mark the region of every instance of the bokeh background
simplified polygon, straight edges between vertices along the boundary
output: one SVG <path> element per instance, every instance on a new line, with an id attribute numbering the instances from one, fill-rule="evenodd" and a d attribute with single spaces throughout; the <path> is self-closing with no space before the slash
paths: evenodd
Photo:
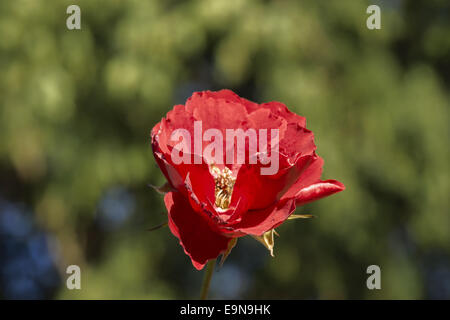
<path id="1" fill-rule="evenodd" d="M 174 104 L 183 103 L 193 91 L 229 88 L 244 97 L 261 103 L 277 99 L 308 120 L 308 128 L 315 132 L 318 154 L 325 158 L 324 179 L 338 179 L 346 185 L 347 191 L 296 210 L 318 216 L 314 219 L 290 221 L 277 229 L 280 234 L 275 243 L 275 258 L 271 258 L 264 246 L 250 238 L 241 238 L 223 267 L 214 273 L 211 298 L 260 299 L 385 299 L 450 298 L 449 135 L 450 39 L 448 0 L 357 1 L 167 0 L 17 0 L 0 2 L 0 298 L 97 299 L 153 299 L 198 298 L 203 272 L 196 271 L 167 227 L 150 233 L 147 229 L 166 221 L 163 198 L 146 185 L 166 182 L 152 157 L 149 132 Z M 366 29 L 366 8 L 370 4 L 380 5 L 382 30 Z M 372 264 L 380 265 L 382 290 L 366 289 L 366 267 Z M 74 264 L 81 266 L 81 290 L 66 289 L 66 266 Z M 66 8 L 71 4 L 80 5 L 82 30 L 66 29 Z"/>

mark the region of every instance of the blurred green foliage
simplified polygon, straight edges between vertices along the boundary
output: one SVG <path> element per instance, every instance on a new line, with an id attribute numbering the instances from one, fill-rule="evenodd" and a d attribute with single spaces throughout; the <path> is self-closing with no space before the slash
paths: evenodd
<path id="1" fill-rule="evenodd" d="M 149 131 L 174 104 L 183 103 L 192 91 L 227 88 L 257 102 L 280 101 L 307 118 L 308 126 L 315 133 L 318 152 L 325 160 L 323 179 L 334 178 L 346 184 L 347 191 L 297 210 L 316 215 L 318 219 L 290 221 L 278 228 L 274 259 L 254 239 L 242 239 L 213 280 L 212 297 L 253 298 L 450 298 L 449 139 L 449 105 L 450 55 L 449 6 L 447 1 L 353 1 L 321 1 L 195 0 L 191 1 L 121 0 L 17 0 L 0 2 L 0 197 L 25 204 L 33 211 L 33 221 L 56 240 L 51 250 L 63 280 L 48 298 L 197 298 L 202 275 L 192 267 L 187 256 L 167 228 L 152 232 L 145 230 L 166 220 L 162 197 L 147 187 L 147 183 L 160 184 L 165 182 L 153 159 L 149 143 Z M 108 207 L 101 204 L 113 190 L 122 190 L 131 205 L 123 210 L 131 211 L 120 224 L 111 226 L 106 213 L 121 205 L 120 197 Z M 65 268 L 72 263 L 82 266 L 82 290 L 68 291 L 65 286 Z M 373 263 L 382 267 L 382 291 L 366 289 L 366 268 Z M 81 7 L 81 30 L 66 29 L 66 6 L 75 3 Z M 366 29 L 367 5 L 378 4 L 381 8 L 382 30 Z"/>

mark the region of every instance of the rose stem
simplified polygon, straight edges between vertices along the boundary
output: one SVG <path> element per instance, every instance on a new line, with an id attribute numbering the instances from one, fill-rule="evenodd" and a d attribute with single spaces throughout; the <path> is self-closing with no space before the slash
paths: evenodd
<path id="1" fill-rule="evenodd" d="M 211 259 L 213 260 L 209 260 L 206 266 L 206 268 L 202 286 L 200 298 L 202 300 L 206 300 L 207 298 L 208 293 L 211 280 L 216 262 L 216 259 Z"/>

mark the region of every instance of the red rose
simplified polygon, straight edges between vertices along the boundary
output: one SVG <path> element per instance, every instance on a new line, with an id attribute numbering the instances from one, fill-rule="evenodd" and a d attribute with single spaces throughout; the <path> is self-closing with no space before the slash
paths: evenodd
<path id="1" fill-rule="evenodd" d="M 291 112 L 284 104 L 277 102 L 257 104 L 242 98 L 227 89 L 216 92 L 195 92 L 185 105 L 177 105 L 153 128 L 151 133 L 153 153 L 158 164 L 168 181 L 170 188 L 164 199 L 167 210 L 170 230 L 176 236 L 197 269 L 202 269 L 208 261 L 227 251 L 237 237 L 251 235 L 268 245 L 273 239 L 273 230 L 289 218 L 297 207 L 343 190 L 345 185 L 335 180 L 320 181 L 323 160 L 316 154 L 313 133 L 306 128 L 306 119 Z M 229 141 L 227 134 L 233 132 L 256 133 L 258 141 L 257 150 L 251 144 L 251 135 L 246 136 L 243 149 L 238 148 L 238 138 Z M 255 163 L 255 159 L 262 160 L 264 154 L 267 162 L 260 161 Z M 244 158 L 238 160 L 244 150 Z M 274 161 L 268 165 L 267 158 Z M 270 168 L 275 171 L 267 174 Z M 200 136 L 202 141 L 194 140 Z"/>

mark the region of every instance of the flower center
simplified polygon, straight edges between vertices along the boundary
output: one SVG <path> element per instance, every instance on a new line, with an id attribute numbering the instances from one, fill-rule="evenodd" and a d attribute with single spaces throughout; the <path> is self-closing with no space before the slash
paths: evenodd
<path id="1" fill-rule="evenodd" d="M 215 182 L 215 206 L 222 209 L 227 209 L 231 202 L 231 198 L 233 189 L 236 179 L 232 175 L 232 171 L 226 167 L 222 170 L 213 165 L 212 168 L 212 174 L 214 178 Z"/>

